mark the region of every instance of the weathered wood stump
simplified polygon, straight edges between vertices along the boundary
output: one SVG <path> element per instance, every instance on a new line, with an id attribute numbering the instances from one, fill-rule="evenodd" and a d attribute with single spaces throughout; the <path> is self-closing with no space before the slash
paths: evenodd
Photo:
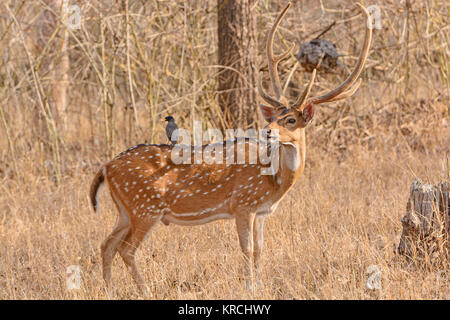
<path id="1" fill-rule="evenodd" d="M 312 72 L 313 70 L 318 64 L 323 55 L 323 58 L 318 69 L 327 71 L 332 70 L 336 68 L 338 64 L 338 58 L 339 56 L 336 48 L 334 44 L 327 40 L 315 39 L 308 42 L 303 43 L 300 48 L 298 52 L 295 56 L 304 69 L 308 72 Z"/>
<path id="2" fill-rule="evenodd" d="M 406 214 L 402 219 L 403 230 L 397 250 L 399 254 L 405 255 L 411 258 L 421 256 L 425 254 L 432 257 L 440 253 L 448 257 L 450 252 L 449 238 L 450 232 L 449 182 L 440 182 L 434 186 L 424 183 L 420 180 L 416 178 L 411 185 L 409 197 L 406 208 Z"/>

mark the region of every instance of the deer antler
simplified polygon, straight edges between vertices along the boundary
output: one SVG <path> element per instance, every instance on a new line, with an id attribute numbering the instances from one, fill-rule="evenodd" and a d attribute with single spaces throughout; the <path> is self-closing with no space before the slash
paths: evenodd
<path id="1" fill-rule="evenodd" d="M 317 70 L 317 67 L 313 70 L 310 81 L 302 94 L 298 96 L 297 100 L 296 101 L 292 106 L 292 108 L 294 108 L 300 110 L 307 98 L 310 92 L 314 82 Z"/>
<path id="2" fill-rule="evenodd" d="M 372 30 L 369 12 L 361 4 L 357 3 L 358 7 L 362 10 L 366 17 L 366 29 L 364 43 L 358 60 L 352 73 L 336 88 L 323 95 L 308 100 L 308 96 L 314 83 L 317 67 L 313 71 L 310 81 L 304 91 L 290 107 L 301 110 L 304 105 L 308 103 L 319 104 L 326 102 L 331 102 L 343 99 L 352 96 L 357 90 L 361 84 L 361 80 L 356 82 L 362 71 L 369 52 L 372 35 Z M 289 55 L 294 46 L 293 44 L 286 53 L 274 58 L 273 47 L 273 40 L 275 32 L 282 19 L 290 6 L 289 2 L 277 19 L 269 34 L 267 41 L 267 50 L 268 68 L 271 81 L 276 97 L 274 98 L 268 95 L 263 89 L 261 76 L 258 85 L 258 91 L 260 95 L 267 103 L 276 108 L 283 108 L 287 107 L 287 100 L 282 94 L 281 86 L 279 76 L 277 71 L 278 63 Z M 318 63 L 319 66 L 322 59 Z"/>
<path id="3" fill-rule="evenodd" d="M 286 58 L 291 52 L 295 46 L 294 42 L 289 49 L 284 53 L 276 57 L 274 56 L 273 47 L 273 42 L 275 33 L 281 21 L 285 15 L 291 4 L 290 1 L 282 12 L 281 12 L 270 31 L 267 41 L 266 47 L 266 51 L 268 63 L 268 68 L 272 86 L 273 90 L 275 94 L 275 98 L 270 97 L 264 90 L 262 86 L 262 79 L 259 80 L 258 85 L 258 90 L 261 97 L 268 103 L 273 106 L 277 108 L 282 108 L 286 107 L 286 98 L 282 94 L 282 90 L 280 80 L 277 69 L 279 62 Z"/>
<path id="4" fill-rule="evenodd" d="M 372 34 L 372 29 L 370 19 L 370 15 L 368 11 L 361 4 L 357 3 L 358 6 L 363 12 L 366 16 L 366 22 L 367 20 L 364 44 L 354 70 L 347 78 L 344 82 L 343 82 L 336 88 L 321 96 L 315 97 L 310 100 L 311 103 L 316 104 L 335 101 L 346 98 L 354 94 L 358 88 L 362 81 L 358 81 L 353 87 L 353 85 L 361 73 L 366 60 L 368 55 L 371 42 Z"/>

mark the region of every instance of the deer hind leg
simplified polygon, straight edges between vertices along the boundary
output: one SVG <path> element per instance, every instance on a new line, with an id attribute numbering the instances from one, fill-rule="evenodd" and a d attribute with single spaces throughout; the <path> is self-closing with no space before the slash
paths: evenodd
<path id="1" fill-rule="evenodd" d="M 252 272 L 251 259 L 253 252 L 253 230 L 254 214 L 248 213 L 243 214 L 236 216 L 236 223 L 237 231 L 241 248 L 244 255 L 244 273 L 246 284 L 246 289 L 250 289 L 252 286 Z"/>
<path id="2" fill-rule="evenodd" d="M 262 276 L 261 255 L 263 247 L 263 238 L 264 222 L 265 216 L 255 216 L 254 227 L 253 239 L 254 243 L 254 260 L 255 272 L 256 286 L 262 289 L 262 280 L 261 282 Z"/>
<path id="3" fill-rule="evenodd" d="M 148 296 L 151 295 L 149 290 L 140 274 L 135 261 L 135 254 L 140 245 L 145 238 L 149 233 L 154 226 L 161 220 L 162 216 L 151 216 L 145 220 L 139 221 L 140 223 L 139 227 L 133 226 L 131 231 L 124 240 L 119 244 L 118 251 L 124 262 L 128 268 L 131 275 L 133 279 L 137 285 L 140 293 Z"/>
<path id="4" fill-rule="evenodd" d="M 105 239 L 101 245 L 101 253 L 103 265 L 103 277 L 108 289 L 112 288 L 111 287 L 111 266 L 118 247 L 122 241 L 126 238 L 130 231 L 130 222 L 127 214 L 123 207 L 113 198 L 113 200 L 116 205 L 118 209 L 119 213 L 116 224 L 111 234 Z"/>

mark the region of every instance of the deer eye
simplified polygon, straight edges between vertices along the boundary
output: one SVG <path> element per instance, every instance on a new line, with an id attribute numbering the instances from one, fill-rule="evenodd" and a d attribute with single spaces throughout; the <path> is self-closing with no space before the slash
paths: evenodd
<path id="1" fill-rule="evenodd" d="M 291 124 L 295 124 L 296 123 L 296 119 L 294 118 L 290 118 L 286 121 Z"/>

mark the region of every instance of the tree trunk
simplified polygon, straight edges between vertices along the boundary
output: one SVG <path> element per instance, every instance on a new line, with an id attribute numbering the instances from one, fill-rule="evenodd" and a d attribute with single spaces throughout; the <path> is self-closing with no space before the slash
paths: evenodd
<path id="1" fill-rule="evenodd" d="M 255 30 L 256 24 L 255 16 L 251 14 L 251 8 L 255 0 L 217 0 L 218 18 L 218 64 L 226 67 L 221 69 L 218 77 L 219 105 L 223 113 L 226 124 L 229 128 L 233 127 L 237 127 L 245 129 L 250 127 L 255 124 L 257 117 L 255 113 L 257 109 L 256 93 L 254 89 L 256 84 L 256 34 Z"/>

